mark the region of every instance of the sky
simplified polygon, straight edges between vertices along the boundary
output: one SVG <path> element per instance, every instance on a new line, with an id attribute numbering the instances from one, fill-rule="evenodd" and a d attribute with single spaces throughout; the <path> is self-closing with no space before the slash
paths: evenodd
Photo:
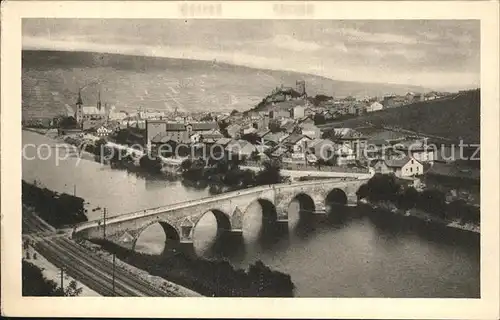
<path id="1" fill-rule="evenodd" d="M 442 90 L 453 90 L 479 87 L 480 75 L 480 25 L 478 20 L 212 20 L 142 19 L 38 19 L 23 19 L 23 49 L 77 50 L 207 60 L 213 60 L 251 67 L 304 72 L 340 80 L 415 85 Z"/>

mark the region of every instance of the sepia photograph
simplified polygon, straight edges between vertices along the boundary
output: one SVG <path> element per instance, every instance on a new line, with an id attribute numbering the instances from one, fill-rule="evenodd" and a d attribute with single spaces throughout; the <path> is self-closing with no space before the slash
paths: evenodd
<path id="1" fill-rule="evenodd" d="M 20 223 L 20 251 L 19 268 L 21 297 L 170 297 L 213 298 L 283 298 L 386 298 L 465 299 L 480 302 L 485 292 L 484 269 L 484 221 L 498 220 L 497 202 L 489 202 L 489 210 L 484 210 L 485 192 L 492 196 L 496 189 L 485 190 L 482 178 L 481 154 L 497 163 L 498 147 L 498 136 L 482 135 L 484 98 L 481 66 L 483 25 L 480 18 L 434 19 L 398 19 L 340 18 L 314 19 L 320 5 L 275 3 L 269 7 L 276 18 L 259 19 L 224 17 L 224 3 L 197 4 L 184 2 L 174 5 L 180 17 L 22 17 L 19 21 L 20 103 L 16 123 L 21 149 L 19 195 L 15 199 Z M 7 153 L 2 151 L 2 199 L 6 191 Z M 7 136 L 2 105 L 2 147 Z M 9 228 L 2 220 L 2 235 Z M 498 104 L 488 106 L 498 114 Z"/>

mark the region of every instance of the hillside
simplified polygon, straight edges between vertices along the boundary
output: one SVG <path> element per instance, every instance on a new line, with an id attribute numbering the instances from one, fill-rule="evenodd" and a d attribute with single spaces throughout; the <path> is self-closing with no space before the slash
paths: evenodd
<path id="1" fill-rule="evenodd" d="M 422 91 L 427 89 L 411 86 L 338 81 L 313 75 L 284 71 L 264 70 L 226 64 L 217 62 L 83 52 L 45 51 L 22 51 L 22 82 L 23 116 L 51 116 L 66 112 L 65 104 L 73 106 L 76 98 L 78 87 L 98 79 L 101 83 L 103 101 L 115 106 L 119 110 L 135 110 L 140 106 L 147 109 L 190 111 L 215 110 L 247 110 L 254 106 L 273 89 L 282 83 L 286 86 L 294 86 L 297 79 L 305 79 L 308 95 L 323 93 L 340 97 L 349 95 L 358 96 L 373 96 L 388 93 L 404 94 L 408 91 Z M 82 94 L 84 104 L 96 104 L 96 85 L 89 85 Z"/>
<path id="2" fill-rule="evenodd" d="M 359 127 L 364 127 L 368 124 L 376 126 L 381 126 L 396 127 L 421 133 L 446 138 L 455 141 L 464 140 L 464 143 L 480 143 L 480 90 L 472 90 L 453 95 L 448 98 L 437 100 L 420 102 L 402 107 L 383 110 L 375 112 L 362 116 L 339 122 L 333 122 L 320 127 L 338 127 L 342 126 L 354 128 Z"/>

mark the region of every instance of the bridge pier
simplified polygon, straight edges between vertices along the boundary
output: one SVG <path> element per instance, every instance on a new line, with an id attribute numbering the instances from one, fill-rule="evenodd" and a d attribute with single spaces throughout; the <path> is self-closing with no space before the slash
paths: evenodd
<path id="1" fill-rule="evenodd" d="M 243 234 L 243 230 L 241 229 L 233 229 L 229 230 L 224 230 L 225 233 L 232 237 L 241 237 Z"/>
<path id="2" fill-rule="evenodd" d="M 315 202 L 315 209 L 313 213 L 314 214 L 318 214 L 323 215 L 327 214 L 327 209 L 323 201 L 319 202 Z"/>
<path id="3" fill-rule="evenodd" d="M 275 232 L 284 232 L 288 231 L 288 224 L 289 220 L 288 215 L 288 207 L 281 207 L 281 206 L 276 208 L 277 218 L 275 222 L 274 227 Z"/>
<path id="4" fill-rule="evenodd" d="M 278 223 L 288 223 L 288 208 L 281 207 L 277 207 L 276 209 L 277 219 L 276 219 Z"/>
<path id="5" fill-rule="evenodd" d="M 194 246 L 193 241 L 180 241 L 178 247 L 178 252 L 187 256 L 195 256 L 196 254 L 194 248 Z"/>

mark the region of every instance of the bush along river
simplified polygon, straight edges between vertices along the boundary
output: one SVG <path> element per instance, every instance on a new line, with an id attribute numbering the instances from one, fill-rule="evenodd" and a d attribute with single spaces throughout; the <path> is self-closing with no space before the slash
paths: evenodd
<path id="1" fill-rule="evenodd" d="M 466 232 L 398 215 L 390 215 L 386 212 L 362 206 L 353 208 L 335 208 L 326 216 L 301 216 L 296 203 L 290 204 L 288 229 L 278 232 L 261 221 L 263 214 L 259 204 L 255 201 L 246 212 L 243 225 L 243 237 L 238 241 L 224 241 L 217 238 L 216 218 L 209 212 L 205 215 L 195 229 L 194 249 L 198 257 L 219 262 L 224 259 L 230 263 L 231 268 L 245 270 L 239 271 L 242 280 L 249 284 L 246 288 L 259 284 L 263 289 L 266 282 L 250 280 L 251 276 L 242 276 L 241 272 L 250 274 L 249 266 L 254 265 L 259 261 L 271 269 L 290 276 L 294 287 L 294 297 L 418 297 L 480 298 L 480 247 L 479 234 Z M 23 180 L 32 183 L 35 179 L 48 189 L 61 193 L 72 193 L 76 185 L 76 195 L 89 202 L 86 213 L 89 220 L 102 219 L 102 208 L 107 208 L 109 216 L 116 215 L 157 206 L 210 196 L 209 188 L 195 186 L 146 173 L 137 174 L 124 170 L 118 170 L 91 160 L 84 160 L 70 157 L 57 165 L 54 159 L 23 159 Z M 152 225 L 141 234 L 135 251 L 153 256 L 160 273 L 168 268 L 172 258 L 164 254 L 165 236 L 160 225 Z M 23 143 L 39 143 L 55 144 L 53 140 L 35 133 L 23 131 Z M 269 277 L 269 283 L 281 282 L 282 277 Z M 257 264 L 257 269 L 262 271 L 263 267 Z"/>

